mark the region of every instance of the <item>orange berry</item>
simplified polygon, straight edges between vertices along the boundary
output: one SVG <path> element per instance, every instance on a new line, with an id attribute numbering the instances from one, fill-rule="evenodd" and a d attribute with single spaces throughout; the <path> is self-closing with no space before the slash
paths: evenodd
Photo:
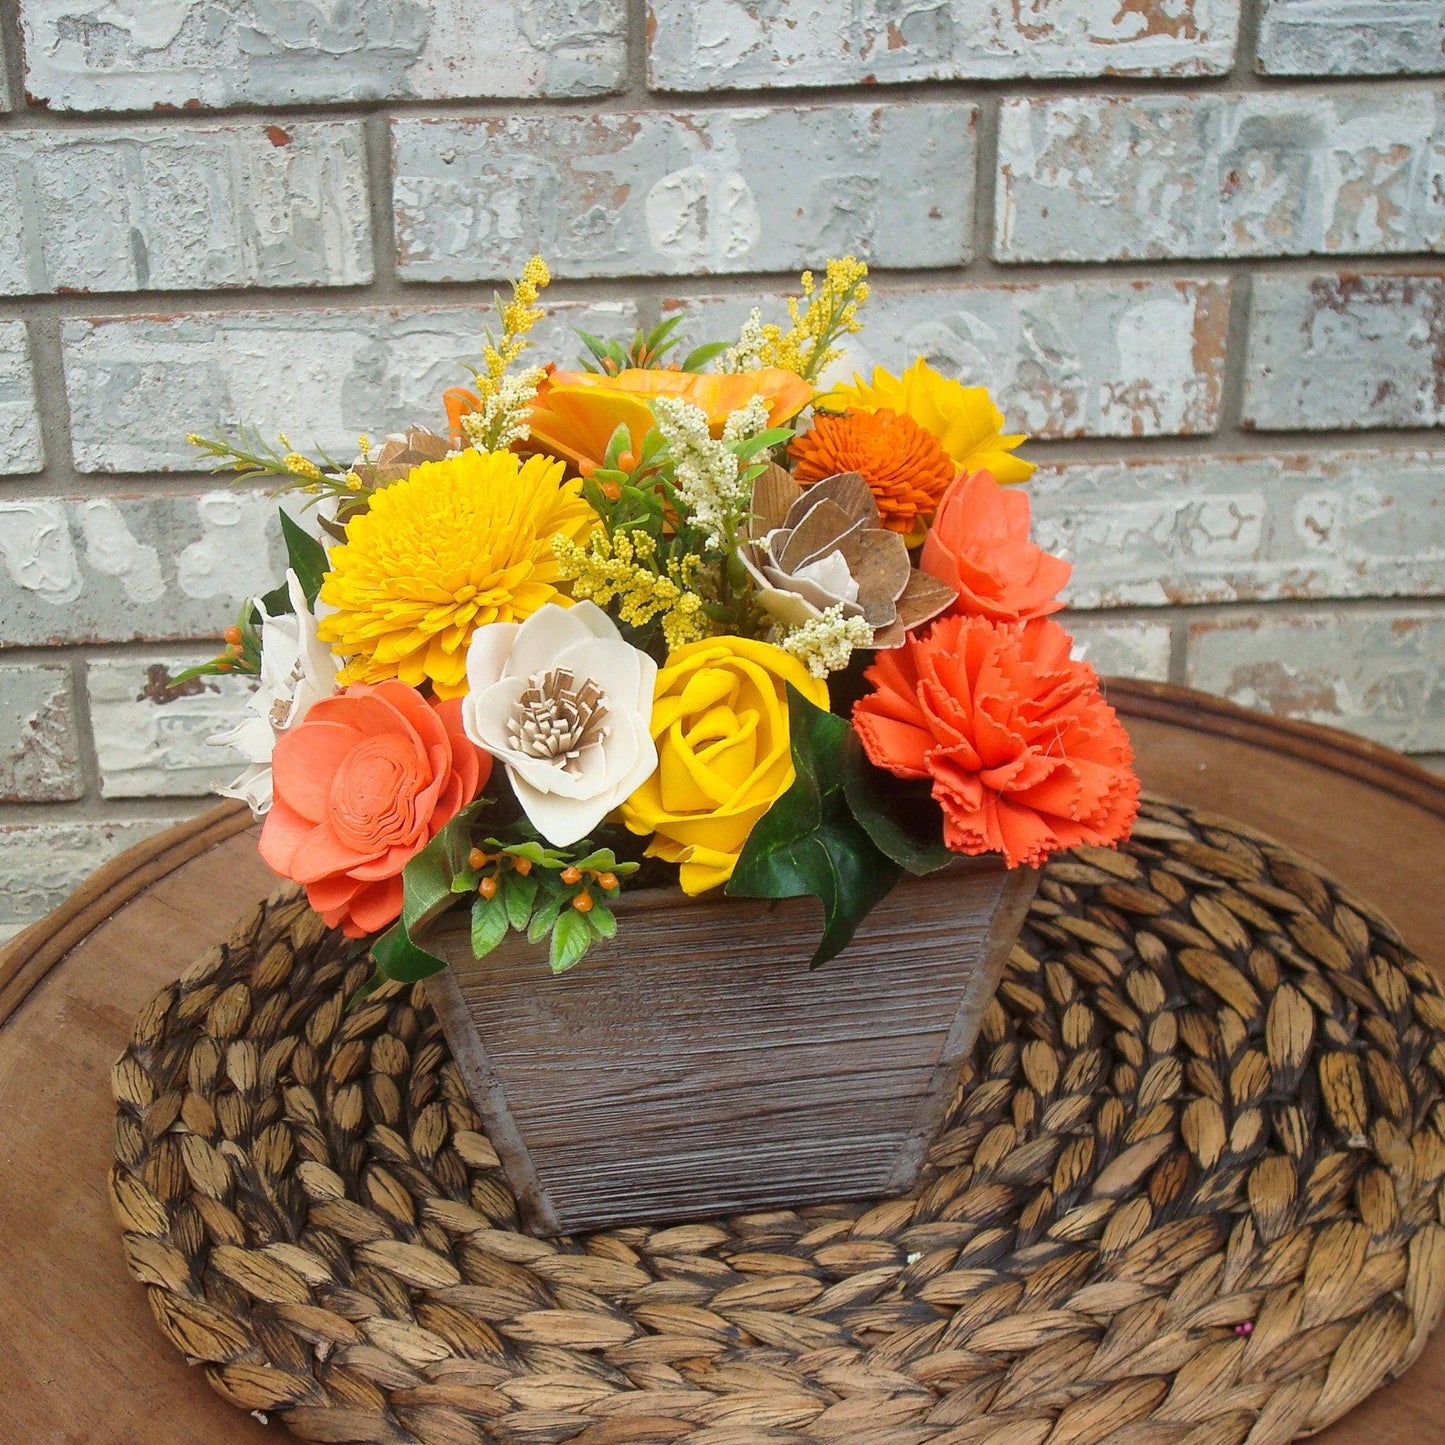
<path id="1" fill-rule="evenodd" d="M 467 862 L 469 867 L 474 870 L 478 870 L 484 866 L 488 860 L 488 855 L 480 849 L 474 847 L 469 851 Z"/>
<path id="2" fill-rule="evenodd" d="M 512 866 L 518 874 L 524 877 L 531 872 L 533 865 L 530 859 L 512 854 Z"/>
<path id="3" fill-rule="evenodd" d="M 594 906 L 594 901 L 590 893 L 583 891 L 575 896 L 572 900 L 572 906 L 580 913 L 584 914 L 592 910 Z"/>
<path id="4" fill-rule="evenodd" d="M 478 885 L 478 892 L 485 899 L 490 900 L 495 896 L 498 886 L 497 877 L 489 875 L 481 879 Z"/>
<path id="5" fill-rule="evenodd" d="M 560 873 L 561 881 L 567 885 L 574 885 L 582 880 L 583 874 L 575 865 L 570 865 Z"/>
<path id="6" fill-rule="evenodd" d="M 240 647 L 243 639 L 241 630 L 239 626 L 234 624 L 225 629 L 223 636 L 225 642 L 232 647 Z"/>
<path id="7" fill-rule="evenodd" d="M 230 660 L 224 659 L 220 659 L 215 664 L 218 672 L 229 672 L 233 670 L 233 666 Z"/>
<path id="8" fill-rule="evenodd" d="M 606 891 L 610 891 L 617 888 L 619 881 L 616 874 L 610 871 L 605 871 L 597 875 L 597 884 Z"/>

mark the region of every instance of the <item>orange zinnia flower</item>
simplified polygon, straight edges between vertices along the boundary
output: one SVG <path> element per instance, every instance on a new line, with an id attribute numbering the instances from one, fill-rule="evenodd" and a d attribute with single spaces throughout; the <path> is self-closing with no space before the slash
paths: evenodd
<path id="1" fill-rule="evenodd" d="M 951 612 L 989 617 L 999 621 L 1019 621 L 1043 616 L 1064 606 L 1056 597 L 1071 575 L 1071 564 L 1030 542 L 1030 500 L 1023 491 L 1002 489 L 988 471 L 978 471 L 957 477 L 944 494 L 921 550 L 919 566 L 958 592 Z"/>
<path id="2" fill-rule="evenodd" d="M 857 472 L 865 479 L 876 498 L 882 525 L 890 530 L 919 537 L 957 469 L 936 438 L 907 416 L 884 409 L 872 412 L 852 411 L 841 414 L 816 413 L 811 430 L 791 443 L 795 479 L 808 484 L 839 473 Z"/>
<path id="3" fill-rule="evenodd" d="M 388 681 L 373 685 L 359 684 L 313 705 L 304 720 L 278 738 L 272 760 L 274 800 L 258 842 L 262 858 L 276 873 L 305 885 L 310 904 L 330 927 L 341 926 L 347 937 L 363 937 L 388 927 L 402 910 L 404 866 L 475 796 L 490 776 L 492 760 L 465 736 L 459 698 L 433 705 L 405 683 Z"/>
<path id="4" fill-rule="evenodd" d="M 1070 635 L 1052 620 L 1005 626 L 982 617 L 946 617 L 896 650 L 880 653 L 865 675 L 876 690 L 855 703 L 852 722 L 872 763 L 901 777 L 932 780 L 932 795 L 943 810 L 945 846 L 963 854 L 1002 851 L 1008 866 L 1039 865 L 1050 853 L 1082 844 L 1113 845 L 1127 835 L 1137 809 L 1139 789 L 1128 736 L 1102 695 L 1093 668 L 1070 659 Z"/>

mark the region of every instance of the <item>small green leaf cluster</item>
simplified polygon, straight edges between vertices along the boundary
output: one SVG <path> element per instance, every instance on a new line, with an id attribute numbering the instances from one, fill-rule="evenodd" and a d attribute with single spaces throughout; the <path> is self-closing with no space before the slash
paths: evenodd
<path id="1" fill-rule="evenodd" d="M 937 805 L 909 793 L 899 805 L 893 778 L 885 782 L 869 762 L 848 719 L 814 706 L 789 684 L 787 690 L 795 781 L 753 827 L 726 890 L 729 895 L 758 898 L 818 897 L 823 907 L 824 929 L 809 967 L 816 968 L 842 952 L 870 910 L 890 892 L 905 871 L 919 876 L 945 866 L 955 856 L 937 841 L 942 836 L 941 817 L 928 818 L 925 809 Z"/>
<path id="2" fill-rule="evenodd" d="M 638 329 L 630 343 L 604 339 L 580 330 L 576 333 L 587 348 L 587 354 L 579 357 L 579 365 L 588 372 L 615 375 L 624 369 L 665 369 L 667 355 L 681 344 L 681 339 L 673 334 L 684 319 L 681 314 L 662 322 L 645 333 Z M 727 342 L 710 342 L 697 347 L 688 353 L 677 367 L 683 372 L 699 372 L 727 348 Z"/>

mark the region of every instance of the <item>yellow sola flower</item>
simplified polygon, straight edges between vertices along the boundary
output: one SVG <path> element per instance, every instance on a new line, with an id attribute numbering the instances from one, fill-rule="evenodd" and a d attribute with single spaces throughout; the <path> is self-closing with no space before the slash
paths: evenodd
<path id="1" fill-rule="evenodd" d="M 338 678 L 340 685 L 396 679 L 415 687 L 430 679 L 438 698 L 457 697 L 466 691 L 466 648 L 476 628 L 495 622 L 520 622 L 549 602 L 571 605 L 556 587 L 561 576 L 551 540 L 559 535 L 581 543 L 599 520 L 581 496 L 581 480 L 564 481 L 564 464 L 553 459 L 467 449 L 455 456 L 415 467 L 407 477 L 375 493 L 367 510 L 347 523 L 345 544 L 333 549 L 319 600 L 334 610 L 319 620 L 318 636 L 348 661 Z"/>
<path id="2" fill-rule="evenodd" d="M 1032 474 L 1035 465 L 1012 454 L 1028 436 L 1024 434 L 1002 435 L 1004 417 L 984 387 L 967 387 L 940 374 L 920 357 L 898 377 L 877 366 L 869 383 L 856 374 L 852 384 L 840 383 L 814 404 L 824 410 L 890 411 L 907 416 L 936 438 L 957 467 L 964 472 L 989 471 L 1000 484 L 1023 482 Z"/>

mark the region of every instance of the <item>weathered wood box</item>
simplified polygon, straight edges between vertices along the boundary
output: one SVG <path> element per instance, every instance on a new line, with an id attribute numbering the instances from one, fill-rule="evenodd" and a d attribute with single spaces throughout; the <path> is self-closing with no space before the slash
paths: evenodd
<path id="1" fill-rule="evenodd" d="M 624 895 L 617 906 L 619 934 L 560 977 L 549 974 L 544 949 L 513 936 L 478 962 L 463 927 L 443 926 L 430 944 L 451 966 L 425 985 L 529 1227 L 538 1234 L 568 1233 L 643 1220 L 680 1219 L 904 1192 L 917 1176 L 1037 884 L 1036 869 L 1007 870 L 994 858 L 964 859 L 939 874 L 903 880 L 866 919 L 848 950 L 816 971 L 807 969 L 820 924 L 816 900 L 687 899 L 672 889 Z"/>

